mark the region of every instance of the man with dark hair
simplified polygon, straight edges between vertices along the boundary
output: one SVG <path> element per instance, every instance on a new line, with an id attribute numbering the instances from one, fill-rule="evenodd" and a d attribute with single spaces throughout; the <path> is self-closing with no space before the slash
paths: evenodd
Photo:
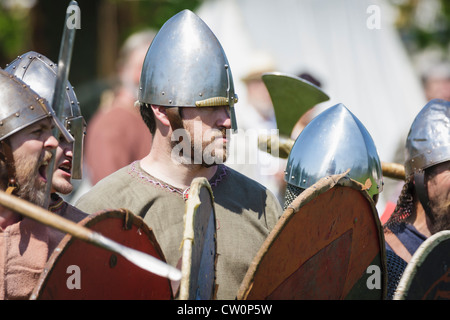
<path id="1" fill-rule="evenodd" d="M 281 214 L 281 207 L 275 196 L 263 186 L 224 165 L 227 154 L 229 131 L 237 128 L 234 113 L 234 103 L 238 101 L 234 91 L 233 79 L 229 65 L 220 43 L 205 23 L 191 11 L 184 10 L 167 21 L 155 37 L 145 58 L 141 76 L 139 100 L 141 114 L 153 136 L 151 150 L 147 156 L 117 171 L 99 182 L 75 204 L 85 212 L 91 213 L 108 208 L 125 208 L 142 217 L 152 229 L 168 263 L 176 267 L 181 257 L 180 245 L 184 228 L 183 216 L 191 182 L 195 177 L 207 177 L 212 188 L 217 222 L 217 255 L 216 278 L 218 299 L 234 299 L 248 267 Z"/>

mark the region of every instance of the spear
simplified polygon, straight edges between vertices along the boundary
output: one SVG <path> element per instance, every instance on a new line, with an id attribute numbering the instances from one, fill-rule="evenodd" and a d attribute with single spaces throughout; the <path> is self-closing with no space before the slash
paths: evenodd
<path id="1" fill-rule="evenodd" d="M 113 252 L 120 255 L 132 263 L 145 270 L 174 281 L 179 281 L 181 278 L 181 271 L 146 253 L 122 245 L 104 236 L 81 225 L 60 216 L 34 204 L 0 190 L 0 205 L 14 211 L 48 226 L 71 235 L 76 238 L 89 243 Z"/>
<path id="2" fill-rule="evenodd" d="M 70 8 L 78 7 L 78 3 L 74 0 L 72 0 L 67 8 L 59 54 L 58 63 L 57 77 L 51 105 L 53 111 L 58 119 L 60 119 L 64 102 L 64 94 L 68 81 L 68 76 L 70 69 L 70 65 L 71 61 L 76 29 L 72 27 L 70 28 L 66 25 L 72 13 Z M 51 191 L 53 173 L 55 168 L 55 157 L 56 149 L 51 149 L 52 156 L 49 165 L 48 165 L 46 177 L 47 177 L 46 196 L 44 208 L 48 208 L 50 199 L 50 189 Z M 59 136 L 59 130 L 55 127 L 53 134 L 57 140 Z"/>
<path id="3" fill-rule="evenodd" d="M 272 149 L 279 148 L 279 157 L 284 159 L 288 158 L 291 150 L 295 141 L 294 139 L 280 137 L 276 135 L 260 135 L 258 138 L 258 147 L 259 149 L 268 153 L 272 153 Z M 381 161 L 381 165 L 382 171 L 383 176 L 399 180 L 405 180 L 405 169 L 403 165 L 398 163 Z"/>

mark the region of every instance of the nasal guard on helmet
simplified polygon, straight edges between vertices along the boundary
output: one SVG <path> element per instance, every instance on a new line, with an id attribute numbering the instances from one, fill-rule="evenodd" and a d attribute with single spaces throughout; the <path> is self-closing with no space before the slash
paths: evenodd
<path id="1" fill-rule="evenodd" d="M 317 116 L 305 127 L 296 140 L 290 153 L 287 164 L 285 175 L 285 181 L 289 184 L 299 188 L 306 189 L 322 178 L 331 175 L 343 173 L 350 169 L 349 177 L 369 187 L 367 191 L 372 197 L 381 192 L 383 187 L 381 163 L 374 143 L 370 135 L 358 118 L 354 115 L 341 103 L 327 109 Z"/>
<path id="2" fill-rule="evenodd" d="M 408 177 L 417 172 L 437 164 L 450 160 L 450 102 L 445 100 L 437 99 L 433 99 L 426 104 L 416 117 L 412 124 L 406 140 L 405 161 L 405 175 Z"/>
<path id="3" fill-rule="evenodd" d="M 51 107 L 55 88 L 58 66 L 44 55 L 31 51 L 17 58 L 4 69 L 14 75 L 23 81 L 48 102 Z M 64 124 L 65 127 L 75 140 L 73 145 L 72 176 L 73 179 L 82 179 L 83 150 L 84 136 L 86 123 L 82 115 L 76 95 L 69 81 L 67 84 L 64 96 L 64 104 L 61 112 L 60 119 Z"/>
<path id="4" fill-rule="evenodd" d="M 234 85 L 232 75 L 228 61 L 221 44 L 205 22 L 192 12 L 188 10 L 183 10 L 168 20 L 159 31 L 152 42 L 146 55 L 143 65 L 140 82 L 139 101 L 143 103 L 169 107 L 203 107 L 230 106 L 230 116 L 233 130 L 237 128 L 234 109 L 234 105 L 237 101 L 237 96 L 234 91 Z"/>

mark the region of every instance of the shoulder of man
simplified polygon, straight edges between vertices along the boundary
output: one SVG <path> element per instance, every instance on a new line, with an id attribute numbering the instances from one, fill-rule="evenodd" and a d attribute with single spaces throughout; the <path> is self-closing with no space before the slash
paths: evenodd
<path id="1" fill-rule="evenodd" d="M 115 202 L 120 201 L 120 198 L 125 194 L 124 191 L 129 185 L 131 177 L 129 173 L 130 165 L 128 165 L 118 170 L 107 176 L 98 182 L 89 190 L 79 198 L 75 204 L 75 207 L 84 212 L 89 213 L 94 213 L 104 209 L 116 209 L 108 206 L 114 205 Z"/>

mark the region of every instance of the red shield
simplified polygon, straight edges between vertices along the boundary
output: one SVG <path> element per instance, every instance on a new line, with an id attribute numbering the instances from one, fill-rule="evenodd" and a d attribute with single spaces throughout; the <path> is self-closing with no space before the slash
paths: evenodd
<path id="1" fill-rule="evenodd" d="M 186 202 L 185 223 L 185 227 L 183 239 L 182 272 L 182 279 L 180 285 L 180 290 L 179 299 L 188 300 L 186 299 L 207 300 L 214 299 L 215 287 L 216 244 L 216 230 L 214 202 L 211 188 L 206 178 L 195 178 L 191 184 L 188 199 Z"/>
<path id="2" fill-rule="evenodd" d="M 421 246 L 415 252 L 407 266 L 397 287 L 394 297 L 395 300 L 446 300 L 450 299 L 450 231 L 447 230 L 436 233 L 423 242 Z"/>
<path id="3" fill-rule="evenodd" d="M 172 293 L 169 280 L 141 269 L 121 256 L 68 235 L 66 235 L 54 252 L 47 263 L 35 289 L 31 295 L 31 299 L 56 299 L 60 300 L 103 299 L 172 299 Z M 89 216 L 79 223 L 98 233 L 127 247 L 142 251 L 159 259 L 165 261 L 163 254 L 152 232 L 140 217 L 136 216 L 124 209 L 114 211 L 103 211 Z"/>
<path id="4" fill-rule="evenodd" d="M 238 292 L 238 299 L 380 299 L 385 298 L 387 285 L 384 240 L 380 222 L 374 203 L 362 185 L 341 175 L 326 177 L 300 194 L 285 211 L 279 221 L 262 246 L 247 273 Z"/>

